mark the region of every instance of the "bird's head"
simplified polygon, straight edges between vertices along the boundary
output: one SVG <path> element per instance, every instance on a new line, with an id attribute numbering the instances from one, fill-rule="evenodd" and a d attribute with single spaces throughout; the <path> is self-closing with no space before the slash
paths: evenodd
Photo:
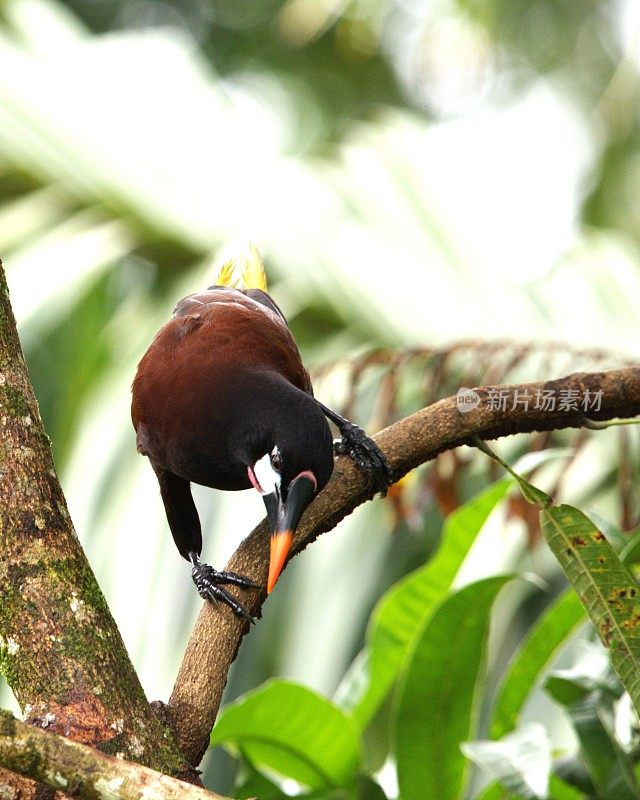
<path id="1" fill-rule="evenodd" d="M 314 498 L 327 484 L 333 469 L 333 449 L 331 433 L 324 415 L 313 398 L 307 396 L 302 408 L 295 409 L 297 413 L 278 417 L 269 436 L 264 439 L 258 455 L 246 468 L 250 482 L 263 498 L 271 530 L 269 573 L 267 591 L 271 592 L 283 568 L 293 540 L 293 536 L 304 511 Z"/>

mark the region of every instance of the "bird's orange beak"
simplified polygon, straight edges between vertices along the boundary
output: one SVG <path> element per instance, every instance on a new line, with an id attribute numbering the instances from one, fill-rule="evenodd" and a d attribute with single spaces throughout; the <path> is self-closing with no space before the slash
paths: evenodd
<path id="1" fill-rule="evenodd" d="M 269 517 L 275 522 L 270 542 L 270 559 L 267 592 L 271 592 L 285 565 L 293 540 L 294 533 L 304 511 L 314 497 L 317 485 L 314 475 L 310 472 L 303 472 L 292 481 L 288 491 L 286 501 L 282 502 L 278 494 L 277 505 L 273 495 L 267 495 L 263 496 Z"/>
<path id="2" fill-rule="evenodd" d="M 276 533 L 271 536 L 270 543 L 270 559 L 268 580 L 267 587 L 267 593 L 270 594 L 283 568 L 293 540 L 293 533 L 289 530 L 285 530 Z"/>

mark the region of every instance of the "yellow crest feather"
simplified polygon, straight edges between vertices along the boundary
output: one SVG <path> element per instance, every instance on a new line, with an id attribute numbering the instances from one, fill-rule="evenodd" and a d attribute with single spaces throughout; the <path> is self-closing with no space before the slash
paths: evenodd
<path id="1" fill-rule="evenodd" d="M 235 267 L 233 258 L 223 264 L 215 278 L 214 283 L 219 286 L 224 286 L 235 287 L 237 282 L 234 278 Z"/>
<path id="2" fill-rule="evenodd" d="M 214 281 L 215 285 L 245 289 L 256 288 L 267 292 L 267 282 L 265 268 L 258 250 L 254 245 L 250 245 L 245 251 L 234 256 L 222 265 Z"/>

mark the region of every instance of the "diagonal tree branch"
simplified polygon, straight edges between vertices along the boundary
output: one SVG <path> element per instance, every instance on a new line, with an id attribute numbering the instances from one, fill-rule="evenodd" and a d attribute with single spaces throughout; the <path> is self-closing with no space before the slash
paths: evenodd
<path id="1" fill-rule="evenodd" d="M 49 441 L 45 433 L 20 346 L 3 270 L 0 265 L 0 666 L 29 721 L 76 740 L 126 754 L 129 758 L 173 774 L 191 774 L 170 732 L 155 715 L 147 701 L 116 626 L 75 533 L 55 471 Z"/>
<path id="2" fill-rule="evenodd" d="M 79 797 L 85 800 L 139 800 L 144 797 L 159 800 L 226 800 L 220 795 L 123 759 L 108 756 L 93 748 L 70 740 L 64 737 L 44 731 L 17 720 L 8 712 L 0 711 L 0 764 L 21 775 L 38 781 L 71 797 Z"/>
<path id="3" fill-rule="evenodd" d="M 441 400 L 380 432 L 375 438 L 390 462 L 396 479 L 442 452 L 465 444 L 472 445 L 476 437 L 489 440 L 514 434 L 594 426 L 597 421 L 633 417 L 640 414 L 640 365 L 607 372 L 577 373 L 558 380 L 509 386 L 477 388 L 478 405 L 465 413 L 459 409 L 456 396 Z M 229 670 L 248 627 L 225 606 L 205 603 L 194 628 L 171 697 L 168 711 L 182 750 L 194 766 L 199 762 L 208 745 L 209 735 L 215 721 Z M 296 554 L 322 533 L 331 529 L 359 505 L 373 496 L 372 487 L 349 459 L 338 459 L 331 481 L 306 512 L 298 529 L 294 544 Z M 263 521 L 242 543 L 226 567 L 265 584 L 269 560 L 268 529 Z M 242 603 L 252 614 L 259 614 L 265 595 L 257 589 L 242 592 Z M 534 405 L 545 397 L 555 397 L 555 407 L 551 409 L 542 402 Z M 587 413 L 581 407 L 586 398 Z"/>

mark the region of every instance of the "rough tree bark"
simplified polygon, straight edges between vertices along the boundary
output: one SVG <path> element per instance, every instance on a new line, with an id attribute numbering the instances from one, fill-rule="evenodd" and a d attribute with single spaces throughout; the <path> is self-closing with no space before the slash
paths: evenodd
<path id="1" fill-rule="evenodd" d="M 15 719 L 8 712 L 0 711 L 0 763 L 17 773 L 35 778 L 51 788 L 63 790 L 66 795 L 92 800 L 139 800 L 154 798 L 169 800 L 226 800 L 222 796 L 133 763 L 104 754 L 91 747 L 39 729 Z"/>
<path id="2" fill-rule="evenodd" d="M 74 530 L 55 471 L 49 441 L 44 430 L 19 343 L 3 270 L 0 262 L 0 666 L 29 722 L 81 742 L 99 746 L 107 752 L 121 753 L 138 762 L 175 775 L 191 774 L 170 732 L 153 713 Z"/>

